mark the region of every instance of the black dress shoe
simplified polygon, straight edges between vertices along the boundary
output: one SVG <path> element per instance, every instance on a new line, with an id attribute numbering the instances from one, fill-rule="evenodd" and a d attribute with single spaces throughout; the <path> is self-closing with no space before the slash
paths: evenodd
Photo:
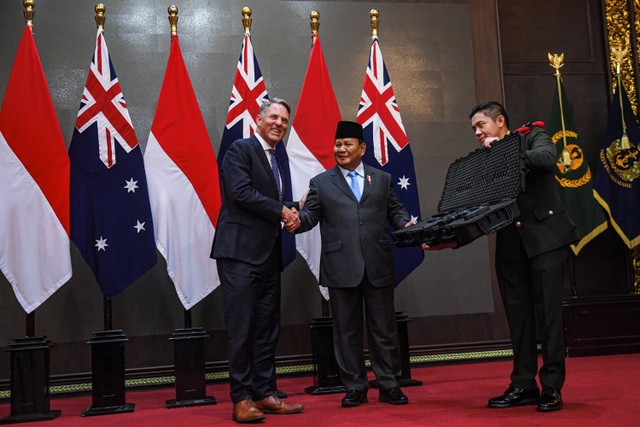
<path id="1" fill-rule="evenodd" d="M 399 387 L 394 387 L 389 389 L 380 389 L 379 394 L 379 401 L 397 405 L 408 404 L 408 398 L 402 391 Z"/>
<path id="2" fill-rule="evenodd" d="M 492 398 L 488 401 L 488 407 L 495 408 L 506 408 L 527 405 L 534 405 L 538 403 L 540 393 L 537 387 L 529 388 L 525 389 L 523 388 L 510 386 L 504 393 L 503 395 Z"/>
<path id="3" fill-rule="evenodd" d="M 365 391 L 350 390 L 346 394 L 341 403 L 343 407 L 355 407 L 360 405 L 360 404 L 368 402 L 367 396 L 367 392 Z"/>
<path id="4" fill-rule="evenodd" d="M 541 396 L 538 402 L 537 410 L 541 412 L 550 412 L 554 411 L 561 410 L 563 406 L 563 401 L 561 395 L 559 391 L 552 388 L 544 388 Z"/>

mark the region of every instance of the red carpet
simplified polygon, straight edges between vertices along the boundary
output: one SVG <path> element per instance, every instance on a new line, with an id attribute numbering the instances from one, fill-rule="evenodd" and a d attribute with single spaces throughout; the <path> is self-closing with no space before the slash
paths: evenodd
<path id="1" fill-rule="evenodd" d="M 631 354 L 567 359 L 567 382 L 563 390 L 564 410 L 552 413 L 537 413 L 534 406 L 503 409 L 486 409 L 487 399 L 502 392 L 508 384 L 511 362 L 507 361 L 416 368 L 412 369 L 412 377 L 423 382 L 423 386 L 403 388 L 411 403 L 403 406 L 394 406 L 377 401 L 377 390 L 369 390 L 369 403 L 356 408 L 340 408 L 341 393 L 314 397 L 303 392 L 304 388 L 313 384 L 311 377 L 279 379 L 278 387 L 289 394 L 288 401 L 306 405 L 303 413 L 292 415 L 270 415 L 259 425 L 304 427 L 311 426 L 552 426 L 640 426 L 640 354 Z M 175 398 L 175 391 L 171 389 L 127 393 L 127 401 L 135 404 L 135 413 L 81 417 L 82 412 L 91 405 L 91 396 L 52 400 L 51 409 L 62 410 L 62 415 L 54 420 L 23 424 L 55 427 L 94 426 L 152 426 L 156 427 L 193 426 L 241 426 L 231 420 L 231 405 L 228 394 L 228 383 L 208 386 L 208 393 L 217 399 L 218 405 L 188 408 L 168 409 L 164 407 L 165 400 Z M 0 419 L 9 415 L 9 404 L 2 404 L 0 408 Z"/>

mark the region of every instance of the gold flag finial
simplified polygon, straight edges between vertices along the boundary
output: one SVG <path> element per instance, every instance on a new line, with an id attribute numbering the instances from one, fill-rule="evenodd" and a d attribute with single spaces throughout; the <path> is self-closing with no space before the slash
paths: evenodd
<path id="1" fill-rule="evenodd" d="M 250 7 L 243 7 L 242 10 L 242 16 L 243 16 L 242 20 L 244 28 L 246 34 L 250 34 L 252 21 L 251 14 L 252 16 L 252 11 Z"/>
<path id="2" fill-rule="evenodd" d="M 95 19 L 96 25 L 98 29 L 104 29 L 105 19 L 106 19 L 104 15 L 104 14 L 106 10 L 105 5 L 101 3 L 97 3 L 99 4 L 96 4 L 94 9 L 96 13 Z"/>
<path id="3" fill-rule="evenodd" d="M 621 65 L 628 53 L 629 49 L 629 39 L 628 35 L 625 39 L 623 47 L 616 47 L 612 46 L 610 49 L 611 55 L 616 67 L 616 74 L 620 74 Z"/>
<path id="4" fill-rule="evenodd" d="M 171 28 L 171 36 L 177 36 L 178 10 L 177 6 L 173 5 L 172 5 L 168 8 L 168 12 L 169 16 L 168 18 Z"/>
<path id="5" fill-rule="evenodd" d="M 24 10 L 23 12 L 25 20 L 25 24 L 30 27 L 34 26 L 33 25 L 34 13 L 33 7 L 34 9 L 35 0 L 24 0 L 23 3 Z"/>
<path id="6" fill-rule="evenodd" d="M 564 173 L 568 173 L 571 169 L 570 167 L 572 162 L 571 156 L 567 148 L 566 128 L 565 124 L 564 111 L 561 86 L 561 75 L 560 70 L 564 65 L 564 53 L 558 54 L 548 53 L 549 65 L 555 69 L 554 77 L 556 77 L 559 108 L 560 114 L 561 127 L 563 144 L 563 148 L 561 156 L 561 164 L 562 164 Z"/>
<path id="7" fill-rule="evenodd" d="M 310 14 L 310 21 L 312 42 L 313 44 L 318 36 L 319 24 L 320 26 L 319 20 L 320 16 L 319 12 L 318 12 L 314 10 Z"/>
<path id="8" fill-rule="evenodd" d="M 611 46 L 611 56 L 615 64 L 618 89 L 618 93 L 621 113 L 621 117 L 623 133 L 620 139 L 620 148 L 624 150 L 630 149 L 630 142 L 627 133 L 627 129 L 624 115 L 624 111 L 622 97 L 621 65 L 628 53 L 629 49 L 629 36 L 625 37 L 624 46 L 616 47 Z"/>
<path id="9" fill-rule="evenodd" d="M 375 38 L 374 39 L 378 37 L 378 32 L 379 18 L 378 20 L 379 15 L 379 11 L 376 9 L 371 9 L 370 14 L 369 12 L 370 18 L 370 23 L 372 31 L 372 38 Z"/>
<path id="10" fill-rule="evenodd" d="M 560 75 L 560 71 L 559 71 L 564 65 L 564 52 L 559 55 L 554 53 L 555 54 L 548 53 L 549 65 L 555 69 L 555 76 Z"/>

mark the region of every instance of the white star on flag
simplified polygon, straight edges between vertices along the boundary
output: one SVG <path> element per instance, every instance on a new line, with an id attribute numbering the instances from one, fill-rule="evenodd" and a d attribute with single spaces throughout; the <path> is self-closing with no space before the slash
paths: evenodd
<path id="1" fill-rule="evenodd" d="M 418 221 L 418 217 L 416 216 L 410 215 L 411 219 L 411 221 L 416 221 L 416 222 Z"/>
<path id="2" fill-rule="evenodd" d="M 132 228 L 134 228 L 138 231 L 136 232 L 138 233 L 143 230 L 147 231 L 146 230 L 144 227 L 145 223 L 146 222 L 142 222 L 142 223 L 138 220 L 137 219 L 137 224 Z"/>
<path id="3" fill-rule="evenodd" d="M 134 181 L 134 179 L 132 178 L 128 181 L 125 180 L 126 184 L 124 188 L 128 190 L 127 192 L 134 192 L 135 194 L 135 189 L 140 188 L 137 186 L 137 182 L 139 181 Z"/>
<path id="4" fill-rule="evenodd" d="M 409 183 L 409 178 L 403 175 L 403 177 L 399 179 L 398 185 L 403 189 L 408 189 L 408 186 L 412 184 Z"/>
<path id="5" fill-rule="evenodd" d="M 98 251 L 102 250 L 106 252 L 106 247 L 109 246 L 106 242 L 107 239 L 101 236 L 100 239 L 97 239 L 96 242 L 95 246 L 98 248 Z"/>

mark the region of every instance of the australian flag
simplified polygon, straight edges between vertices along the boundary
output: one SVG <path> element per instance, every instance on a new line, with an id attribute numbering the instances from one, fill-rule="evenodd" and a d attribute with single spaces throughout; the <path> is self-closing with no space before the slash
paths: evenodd
<path id="1" fill-rule="evenodd" d="M 391 83 L 382 55 L 377 38 L 375 37 L 371 47 L 369 61 L 364 80 L 364 84 L 356 119 L 363 127 L 365 140 L 367 147 L 363 160 L 368 164 L 383 170 L 391 174 L 395 183 L 394 189 L 398 197 L 414 220 L 420 221 L 420 211 L 418 193 L 413 158 L 408 139 L 402 121 Z M 422 263 L 425 252 L 418 246 L 408 248 L 394 248 L 395 277 L 397 285 Z"/>
<path id="2" fill-rule="evenodd" d="M 263 102 L 269 99 L 264 81 L 252 45 L 249 30 L 245 32 L 242 48 L 235 75 L 226 122 L 217 156 L 218 166 L 222 166 L 225 153 L 231 144 L 238 139 L 248 138 L 253 135 L 257 126 L 255 119 Z M 291 178 L 287 153 L 284 145 L 282 141 L 276 145 L 276 156 L 278 160 L 285 190 L 284 201 L 292 201 Z M 283 268 L 290 264 L 296 257 L 295 238 L 293 234 L 283 231 L 282 236 Z"/>
<path id="3" fill-rule="evenodd" d="M 125 101 L 108 52 L 102 29 L 98 29 L 95 50 L 81 102 L 69 151 L 71 162 L 71 238 L 94 273 L 100 287 L 107 298 L 112 298 L 156 264 L 157 260 L 152 219 L 142 153 L 135 134 Z"/>

